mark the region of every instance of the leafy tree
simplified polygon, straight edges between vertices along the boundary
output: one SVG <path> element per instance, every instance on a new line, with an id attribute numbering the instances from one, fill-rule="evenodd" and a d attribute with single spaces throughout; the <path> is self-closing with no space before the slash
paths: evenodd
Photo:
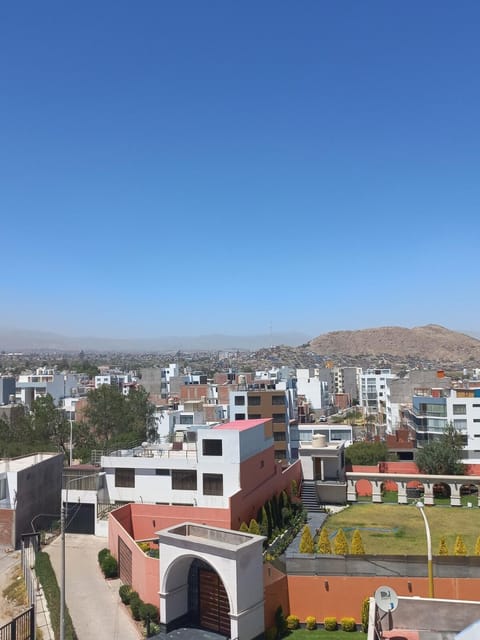
<path id="1" fill-rule="evenodd" d="M 439 475 L 463 475 L 464 471 L 464 466 L 460 461 L 463 455 L 463 437 L 460 432 L 456 430 L 452 424 L 448 424 L 439 438 L 428 443 L 421 449 L 417 450 L 416 462 L 420 472 L 428 474 Z"/>
<path id="2" fill-rule="evenodd" d="M 334 553 L 337 555 L 346 555 L 349 551 L 348 547 L 348 543 L 344 532 L 342 528 L 340 528 L 337 533 L 335 537 L 334 544 Z"/>
<path id="3" fill-rule="evenodd" d="M 448 548 L 446 543 L 446 539 L 443 535 L 440 540 L 438 555 L 443 556 L 447 556 L 449 555 Z"/>
<path id="4" fill-rule="evenodd" d="M 330 540 L 328 534 L 328 532 L 324 526 L 321 530 L 317 545 L 317 552 L 320 554 L 331 554 L 332 550 Z"/>
<path id="5" fill-rule="evenodd" d="M 357 528 L 353 534 L 352 538 L 351 547 L 351 554 L 356 555 L 365 555 L 365 550 L 362 538 L 359 530 Z"/>
<path id="6" fill-rule="evenodd" d="M 457 556 L 466 556 L 467 554 L 467 550 L 462 536 L 461 535 L 457 535 L 454 548 L 454 555 Z"/>
<path id="7" fill-rule="evenodd" d="M 261 518 L 260 519 L 260 528 L 261 534 L 268 537 L 268 520 L 266 510 L 264 505 L 260 511 Z"/>
<path id="8" fill-rule="evenodd" d="M 387 460 L 388 456 L 388 449 L 385 443 L 381 442 L 365 442 L 363 441 L 354 443 L 345 449 L 345 459 L 347 464 L 356 465 L 375 465 L 379 462 Z"/>
<path id="9" fill-rule="evenodd" d="M 310 528 L 308 525 L 305 525 L 302 534 L 299 546 L 299 553 L 312 554 L 314 553 L 314 543 Z"/>
<path id="10" fill-rule="evenodd" d="M 61 449 L 66 455 L 70 436 L 70 425 L 63 410 L 56 406 L 52 396 L 48 393 L 45 397 L 40 397 L 33 401 L 31 409 L 31 420 L 32 436 L 34 441 L 40 443 L 52 443 L 55 449 Z"/>

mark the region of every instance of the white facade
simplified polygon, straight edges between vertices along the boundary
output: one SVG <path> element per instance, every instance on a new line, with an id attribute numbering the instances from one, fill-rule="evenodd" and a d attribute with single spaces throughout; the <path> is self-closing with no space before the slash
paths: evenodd
<path id="1" fill-rule="evenodd" d="M 24 404 L 30 407 L 33 401 L 48 394 L 52 396 L 54 402 L 58 405 L 62 399 L 72 395 L 73 391 L 77 389 L 79 378 L 77 374 L 67 374 L 59 373 L 52 369 L 42 368 L 38 368 L 35 373 L 21 374 L 18 379 L 16 386 L 17 390 L 17 398 Z"/>
<path id="2" fill-rule="evenodd" d="M 310 369 L 296 369 L 297 385 L 297 391 L 298 395 L 303 395 L 311 405 L 312 409 L 317 410 L 328 407 L 329 401 L 328 383 L 320 378 L 314 371 L 312 375 Z"/>
<path id="3" fill-rule="evenodd" d="M 380 413 L 386 405 L 387 391 L 387 380 L 394 379 L 396 376 L 392 374 L 390 369 L 368 369 L 361 375 L 360 398 L 360 404 L 367 413 Z"/>
<path id="4" fill-rule="evenodd" d="M 230 497 L 240 490 L 240 463 L 273 445 L 272 437 L 265 439 L 264 420 L 252 420 L 242 423 L 242 427 L 229 424 L 197 429 L 197 442 L 172 443 L 119 452 L 115 455 L 101 457 L 101 465 L 106 473 L 106 481 L 110 502 L 136 502 L 189 505 L 220 508 L 228 508 Z"/>

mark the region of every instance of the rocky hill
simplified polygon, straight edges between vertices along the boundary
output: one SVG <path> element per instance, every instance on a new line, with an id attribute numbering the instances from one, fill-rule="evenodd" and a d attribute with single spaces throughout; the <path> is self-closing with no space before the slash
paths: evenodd
<path id="1" fill-rule="evenodd" d="M 476 367 L 480 366 L 480 340 L 459 332 L 452 331 L 437 325 L 427 325 L 410 329 L 401 327 L 384 327 L 353 331 L 337 331 L 321 335 L 310 341 L 309 346 L 312 351 L 323 356 L 356 358 L 364 356 L 379 359 L 383 358 L 424 360 L 429 362 L 440 363 L 444 366 L 461 363 Z"/>

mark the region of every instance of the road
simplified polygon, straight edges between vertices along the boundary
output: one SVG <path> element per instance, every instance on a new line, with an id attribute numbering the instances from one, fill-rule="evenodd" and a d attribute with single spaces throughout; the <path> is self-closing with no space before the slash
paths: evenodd
<path id="1" fill-rule="evenodd" d="M 105 580 L 99 566 L 97 556 L 99 550 L 108 546 L 106 538 L 77 534 L 66 534 L 66 602 L 79 640 L 92 640 L 92 638 L 104 638 L 110 640 L 139 640 L 141 636 L 134 622 L 118 596 L 119 580 Z M 60 586 L 61 541 L 60 537 L 43 549 L 49 555 Z"/>

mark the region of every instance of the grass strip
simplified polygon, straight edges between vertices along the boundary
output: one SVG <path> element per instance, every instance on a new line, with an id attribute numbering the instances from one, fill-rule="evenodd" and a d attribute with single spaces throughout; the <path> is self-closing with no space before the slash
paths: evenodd
<path id="1" fill-rule="evenodd" d="M 50 615 L 52 625 L 55 637 L 55 640 L 58 640 L 60 636 L 60 592 L 55 574 L 48 554 L 44 552 L 38 552 L 36 555 L 35 568 L 36 573 L 44 591 Z M 67 607 L 65 607 L 65 640 L 77 640 L 77 636 Z"/>

